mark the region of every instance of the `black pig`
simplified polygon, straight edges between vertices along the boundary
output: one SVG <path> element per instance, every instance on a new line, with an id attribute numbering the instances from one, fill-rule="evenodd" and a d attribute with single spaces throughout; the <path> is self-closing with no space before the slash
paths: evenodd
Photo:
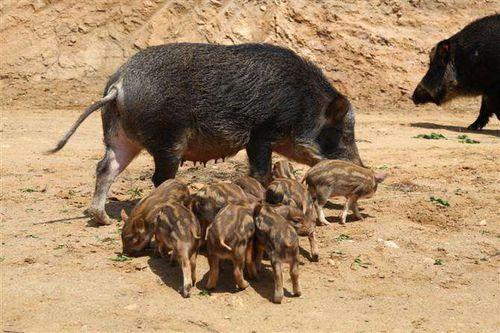
<path id="1" fill-rule="evenodd" d="M 500 13 L 474 21 L 459 32 L 448 39 L 439 42 L 430 52 L 430 63 L 428 71 L 415 90 L 412 98 L 415 104 L 421 104 L 430 102 L 440 105 L 458 96 L 483 96 L 479 116 L 468 128 L 472 130 L 482 129 L 488 122 L 490 117 L 494 114 L 500 119 Z"/>
<path id="2" fill-rule="evenodd" d="M 297 162 L 312 165 L 323 159 L 345 159 L 361 164 L 354 136 L 354 110 L 347 98 L 332 87 L 319 68 L 286 48 L 265 44 L 246 44 L 231 46 L 207 44 L 178 43 L 151 47 L 136 54 L 110 77 L 105 89 L 103 98 L 87 108 L 51 153 L 60 150 L 77 128 L 92 112 L 103 106 L 102 118 L 106 153 L 97 166 L 95 191 L 91 207 L 85 212 L 99 222 L 106 223 L 109 219 L 104 210 L 108 190 L 115 179 L 143 148 L 154 157 L 155 169 L 152 180 L 156 187 L 168 178 L 174 178 L 182 160 L 199 161 L 204 162 L 233 155 L 243 148 L 247 150 L 251 175 L 265 185 L 271 180 L 271 154 L 275 151 Z"/>

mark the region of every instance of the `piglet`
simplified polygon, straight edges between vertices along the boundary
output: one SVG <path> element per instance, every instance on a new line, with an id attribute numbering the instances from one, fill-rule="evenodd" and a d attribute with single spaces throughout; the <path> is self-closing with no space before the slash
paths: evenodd
<path id="1" fill-rule="evenodd" d="M 182 269 L 183 277 L 183 285 L 181 289 L 182 296 L 186 298 L 190 296 L 190 291 L 196 280 L 196 265 L 197 251 L 200 244 L 201 234 L 201 227 L 195 215 L 187 208 L 178 204 L 166 204 L 160 210 L 156 217 L 156 224 L 155 237 L 157 248 L 157 252 L 162 256 L 166 256 L 172 250 L 171 259 L 175 259 L 179 262 Z"/>
<path id="2" fill-rule="evenodd" d="M 359 166 L 352 163 L 340 160 L 324 160 L 309 169 L 303 180 L 307 185 L 313 199 L 319 222 L 324 225 L 330 224 L 325 217 L 323 207 L 329 198 L 339 196 L 347 197 L 341 217 L 340 224 L 345 224 L 349 208 L 351 208 L 358 219 L 363 219 L 357 204 L 358 199 L 372 197 L 376 191 L 378 184 L 385 180 L 386 174 L 380 173 L 376 173 L 371 169 Z"/>
<path id="3" fill-rule="evenodd" d="M 237 285 L 240 289 L 244 289 L 248 287 L 248 282 L 244 279 L 243 272 L 243 267 L 246 266 L 248 272 L 252 278 L 256 276 L 255 266 L 253 264 L 253 238 L 255 231 L 255 226 L 253 218 L 253 207 L 246 205 L 242 205 L 228 204 L 217 214 L 212 224 L 208 227 L 206 236 L 207 244 L 208 259 L 210 268 L 208 280 L 206 287 L 208 290 L 215 288 L 219 274 L 219 259 L 229 259 L 233 262 L 234 268 L 234 278 Z"/>
<path id="4" fill-rule="evenodd" d="M 216 215 L 219 211 L 221 209 L 229 203 L 239 203 L 248 201 L 248 197 L 241 187 L 232 183 L 216 183 L 218 184 L 209 185 L 201 189 L 192 197 L 191 204 L 191 209 L 201 223 L 203 239 L 205 238 L 206 229 L 213 221 Z"/>
<path id="5" fill-rule="evenodd" d="M 310 244 L 311 261 L 319 261 L 319 255 L 316 237 L 316 215 L 312 198 L 305 187 L 296 180 L 284 178 L 279 178 L 270 183 L 266 191 L 266 202 L 273 205 L 284 205 L 298 208 L 303 214 L 303 218 L 301 222 L 293 224 L 298 235 L 301 236 L 308 237 Z"/>
<path id="6" fill-rule="evenodd" d="M 255 265 L 259 270 L 264 251 L 268 254 L 273 269 L 275 285 L 273 298 L 273 302 L 278 303 L 282 303 L 283 293 L 283 272 L 282 263 L 288 263 L 290 267 L 290 275 L 292 282 L 294 296 L 301 296 L 301 290 L 299 282 L 299 245 L 298 236 L 295 230 L 274 208 L 269 205 L 257 205 L 254 211 L 255 231 Z"/>
<path id="7" fill-rule="evenodd" d="M 285 160 L 281 160 L 276 162 L 273 166 L 273 168 L 272 172 L 273 178 L 287 178 L 296 180 L 295 171 L 292 165 L 289 161 Z"/>
<path id="8" fill-rule="evenodd" d="M 190 194 L 187 186 L 179 181 L 173 180 L 167 180 L 160 185 L 150 194 L 142 199 L 132 210 L 129 217 L 122 208 L 121 217 L 124 223 L 121 234 L 123 246 L 123 252 L 129 255 L 135 255 L 149 245 L 150 241 L 153 236 L 155 228 L 155 219 L 158 212 L 164 205 L 170 202 L 178 203 L 187 207 L 190 205 Z"/>
<path id="9" fill-rule="evenodd" d="M 265 189 L 259 181 L 252 177 L 248 176 L 244 176 L 239 178 L 234 181 L 234 184 L 240 186 L 247 195 L 249 199 L 252 199 L 257 201 L 264 200 L 265 196 Z"/>

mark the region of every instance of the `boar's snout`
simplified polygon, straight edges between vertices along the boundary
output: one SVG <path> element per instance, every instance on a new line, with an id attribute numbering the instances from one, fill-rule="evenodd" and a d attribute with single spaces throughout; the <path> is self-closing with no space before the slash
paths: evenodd
<path id="1" fill-rule="evenodd" d="M 423 104 L 431 102 L 435 102 L 433 98 L 425 88 L 423 88 L 421 82 L 416 88 L 412 96 L 412 99 L 415 105 Z"/>

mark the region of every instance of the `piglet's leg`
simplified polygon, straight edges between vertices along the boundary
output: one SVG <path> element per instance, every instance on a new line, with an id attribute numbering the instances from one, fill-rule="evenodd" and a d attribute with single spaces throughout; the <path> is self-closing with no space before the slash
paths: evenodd
<path id="1" fill-rule="evenodd" d="M 298 297 L 301 296 L 301 288 L 299 282 L 299 262 L 298 258 L 296 258 L 291 262 L 290 267 L 290 274 L 292 282 L 294 296 Z"/>
<path id="2" fill-rule="evenodd" d="M 191 268 L 190 261 L 188 256 L 187 253 L 183 253 L 179 255 L 179 262 L 180 260 L 183 276 L 183 286 L 181 290 L 181 292 L 182 296 L 186 298 L 190 297 L 190 291 L 192 287 L 192 283 Z"/>
<path id="3" fill-rule="evenodd" d="M 328 188 L 324 187 L 318 187 L 315 192 L 315 200 L 314 205 L 318 218 L 319 225 L 328 225 L 331 223 L 326 220 L 324 210 L 323 208 L 331 194 L 331 192 Z"/>
<path id="4" fill-rule="evenodd" d="M 245 254 L 245 265 L 250 279 L 256 279 L 258 278 L 258 274 L 255 263 L 253 259 L 253 240 L 250 240 L 247 246 Z"/>
<path id="5" fill-rule="evenodd" d="M 219 274 L 219 259 L 218 257 L 214 255 L 210 255 L 209 251 L 208 257 L 209 265 L 210 267 L 208 280 L 206 285 L 206 289 L 211 290 L 209 289 L 214 289 L 217 283 L 218 278 Z"/>
<path id="6" fill-rule="evenodd" d="M 341 219 L 340 224 L 345 225 L 349 209 L 351 206 L 351 204 L 357 199 L 353 196 L 348 196 L 350 197 L 347 197 L 346 203 L 345 203 L 343 211 L 341 215 Z"/>
<path id="7" fill-rule="evenodd" d="M 196 250 L 190 257 L 191 276 L 193 286 L 194 286 L 197 280 L 196 275 L 196 263 L 197 255 Z"/>
<path id="8" fill-rule="evenodd" d="M 308 235 L 308 238 L 310 243 L 310 247 L 311 261 L 316 262 L 319 260 L 319 253 L 317 243 L 315 230 L 312 233 Z"/>
<path id="9" fill-rule="evenodd" d="M 278 260 L 272 259 L 273 274 L 274 272 L 275 287 L 273 299 L 273 302 L 276 303 L 280 304 L 282 302 L 283 296 L 283 280 L 282 263 Z"/>
<path id="10" fill-rule="evenodd" d="M 261 268 L 261 265 L 263 257 L 264 251 L 264 247 L 262 244 L 258 243 L 256 243 L 255 246 L 255 265 L 257 272 L 260 272 Z"/>
<path id="11" fill-rule="evenodd" d="M 246 248 L 241 247 L 243 248 L 237 249 L 237 253 L 238 252 L 235 256 L 234 261 L 234 278 L 237 285 L 242 290 L 247 288 L 249 284 L 248 283 L 244 278 L 243 273 L 243 267 L 245 263 L 245 258 L 244 260 Z"/>
<path id="12" fill-rule="evenodd" d="M 363 220 L 364 219 L 359 210 L 359 208 L 357 202 L 358 201 L 356 201 L 352 203 L 351 208 L 353 211 L 355 215 L 359 220 Z"/>

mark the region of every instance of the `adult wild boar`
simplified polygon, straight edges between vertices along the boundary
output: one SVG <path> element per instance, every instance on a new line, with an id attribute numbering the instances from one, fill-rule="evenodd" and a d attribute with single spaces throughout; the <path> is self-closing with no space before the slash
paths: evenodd
<path id="1" fill-rule="evenodd" d="M 271 153 L 275 151 L 295 161 L 311 165 L 323 159 L 345 159 L 361 164 L 354 138 L 354 110 L 347 98 L 332 87 L 318 67 L 285 48 L 264 44 L 245 44 L 232 46 L 183 43 L 151 47 L 136 54 L 110 77 L 104 91 L 104 97 L 86 109 L 63 138 L 51 152 L 60 150 L 82 122 L 93 112 L 101 107 L 106 153 L 97 166 L 95 194 L 87 214 L 101 223 L 109 221 L 103 207 L 111 184 L 141 150 L 145 149 L 154 157 L 155 169 L 152 180 L 156 187 L 168 178 L 174 178 L 182 160 L 199 161 L 204 162 L 233 155 L 243 148 L 247 150 L 251 175 L 266 185 L 271 179 Z"/>
<path id="2" fill-rule="evenodd" d="M 459 32 L 448 39 L 441 41 L 431 50 L 429 69 L 415 90 L 412 98 L 415 104 L 421 104 L 430 102 L 440 105 L 458 96 L 483 96 L 479 116 L 468 128 L 474 130 L 482 129 L 488 122 L 490 117 L 494 114 L 500 119 L 500 13 L 474 21 Z"/>

